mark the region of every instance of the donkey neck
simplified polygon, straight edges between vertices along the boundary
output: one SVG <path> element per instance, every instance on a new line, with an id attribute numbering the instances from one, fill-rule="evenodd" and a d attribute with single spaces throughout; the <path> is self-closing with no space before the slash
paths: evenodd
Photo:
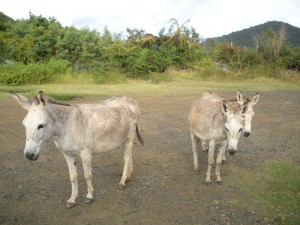
<path id="1" fill-rule="evenodd" d="M 64 123 L 68 121 L 71 114 L 75 112 L 74 111 L 75 107 L 69 106 L 58 105 L 50 104 L 46 109 L 46 113 L 48 116 L 48 117 L 52 123 L 58 123 L 56 122 Z"/>

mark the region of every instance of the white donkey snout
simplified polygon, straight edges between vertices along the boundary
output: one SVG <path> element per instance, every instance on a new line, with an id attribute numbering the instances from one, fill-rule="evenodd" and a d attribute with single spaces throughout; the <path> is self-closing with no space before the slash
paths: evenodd
<path id="1" fill-rule="evenodd" d="M 228 142 L 228 151 L 230 155 L 234 155 L 237 151 L 238 139 L 230 139 Z"/>
<path id="2" fill-rule="evenodd" d="M 26 157 L 28 160 L 35 161 L 38 159 L 40 147 L 40 143 L 36 143 L 35 141 L 28 139 L 27 138 L 25 147 L 24 152 L 25 159 Z"/>
<path id="3" fill-rule="evenodd" d="M 237 149 L 228 149 L 228 151 L 230 155 L 234 155 L 237 151 Z"/>
<path id="4" fill-rule="evenodd" d="M 31 152 L 27 152 L 26 151 L 25 156 L 28 160 L 35 161 L 38 159 L 39 154 L 36 154 Z"/>

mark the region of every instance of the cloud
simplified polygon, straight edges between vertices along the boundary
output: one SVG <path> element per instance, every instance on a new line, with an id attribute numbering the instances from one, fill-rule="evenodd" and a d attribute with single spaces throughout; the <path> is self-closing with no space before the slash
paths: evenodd
<path id="1" fill-rule="evenodd" d="M 149 33 L 157 34 L 161 28 L 170 26 L 168 23 L 171 18 L 176 18 L 180 25 L 189 20 L 188 27 L 194 27 L 199 34 L 204 37 L 212 37 L 219 36 L 243 29 L 272 20 L 282 21 L 300 27 L 300 17 L 299 12 L 300 4 L 300 0 L 254 0 L 250 1 L 232 0 L 160 0 L 145 1 L 135 0 L 111 0 L 107 1 L 91 0 L 86 0 L 81 2 L 66 0 L 54 0 L 41 3 L 41 0 L 28 0 L 24 1 L 12 0 L 0 0 L 1 8 L 2 12 L 15 19 L 28 18 L 30 10 L 35 15 L 41 15 L 45 17 L 54 17 L 65 26 L 75 26 L 78 28 L 87 26 L 91 29 L 96 29 L 101 32 L 106 25 L 110 31 L 117 33 L 126 31 L 126 28 L 132 28 L 142 29 Z"/>

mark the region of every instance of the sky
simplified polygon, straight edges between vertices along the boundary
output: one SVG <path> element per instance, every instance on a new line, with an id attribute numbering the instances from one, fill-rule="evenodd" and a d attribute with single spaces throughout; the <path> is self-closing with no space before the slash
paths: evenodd
<path id="1" fill-rule="evenodd" d="M 300 28 L 300 0 L 150 0 L 146 1 L 140 0 L 86 0 L 82 1 L 68 0 L 50 0 L 46 1 L 40 0 L 0 0 L 0 12 L 14 19 L 27 19 L 29 16 L 29 12 L 37 16 L 50 17 L 54 17 L 64 26 L 74 26 L 78 28 L 88 27 L 92 30 L 96 29 L 101 33 L 106 26 L 109 31 L 116 33 L 122 32 L 126 36 L 126 28 L 135 29 L 142 29 L 147 33 L 157 35 L 160 30 L 164 27 L 169 28 L 171 24 L 170 19 L 175 18 L 180 25 L 189 20 L 185 25 L 189 28 L 194 27 L 202 38 L 216 37 L 224 35 L 270 21 L 280 21 L 285 22 Z"/>

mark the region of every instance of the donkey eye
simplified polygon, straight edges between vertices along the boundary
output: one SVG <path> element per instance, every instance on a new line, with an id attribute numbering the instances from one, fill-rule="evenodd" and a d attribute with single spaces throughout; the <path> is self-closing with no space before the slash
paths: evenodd
<path id="1" fill-rule="evenodd" d="M 238 131 L 241 132 L 242 132 L 243 129 L 242 128 Z"/>
<path id="2" fill-rule="evenodd" d="M 227 128 L 225 128 L 228 133 L 229 131 L 229 129 Z"/>
<path id="3" fill-rule="evenodd" d="M 43 129 L 45 125 L 41 124 L 38 126 L 38 130 L 42 129 L 42 127 Z"/>

